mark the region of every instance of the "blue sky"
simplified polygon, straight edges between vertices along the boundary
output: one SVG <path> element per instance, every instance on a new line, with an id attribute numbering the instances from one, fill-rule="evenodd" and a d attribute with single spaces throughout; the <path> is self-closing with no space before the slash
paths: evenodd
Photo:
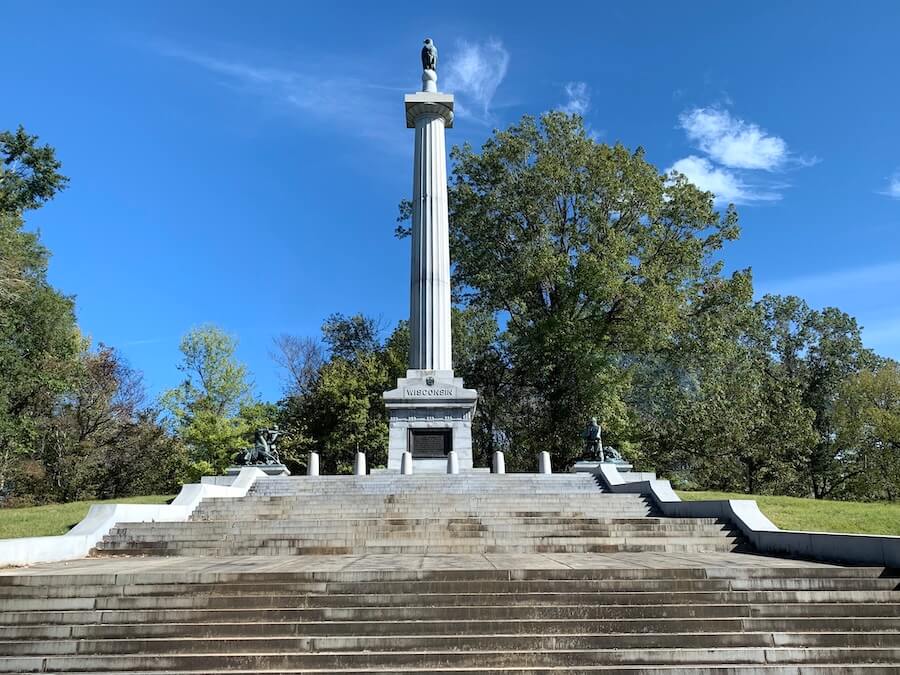
<path id="1" fill-rule="evenodd" d="M 191 326 L 211 321 L 240 338 L 239 356 L 251 369 L 259 395 L 273 400 L 280 394 L 279 374 L 269 355 L 275 334 L 315 335 L 328 313 L 364 311 L 391 325 L 408 314 L 408 243 L 393 239 L 397 203 L 411 192 L 412 134 L 404 127 L 403 94 L 419 89 L 421 39 L 432 36 L 440 51 L 439 86 L 457 95 L 457 120 L 447 142 L 480 144 L 494 127 L 504 127 L 522 115 L 557 108 L 580 112 L 600 141 L 645 146 L 648 159 L 662 169 L 676 167 L 739 208 L 743 233 L 724 253 L 729 270 L 752 266 L 758 292 L 797 293 L 817 307 L 835 305 L 859 318 L 868 346 L 900 359 L 900 94 L 897 47 L 900 9 L 898 2 L 631 3 L 441 3 L 173 2 L 5 4 L 0 129 L 22 125 L 56 147 L 72 186 L 29 220 L 53 252 L 49 278 L 64 291 L 76 295 L 80 328 L 94 339 L 119 347 L 155 393 L 177 384 L 178 341 Z"/>

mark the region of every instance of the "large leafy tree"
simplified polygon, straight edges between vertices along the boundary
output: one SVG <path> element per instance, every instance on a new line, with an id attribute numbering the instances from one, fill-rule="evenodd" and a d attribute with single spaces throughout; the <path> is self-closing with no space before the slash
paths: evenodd
<path id="1" fill-rule="evenodd" d="M 178 367 L 184 377 L 180 386 L 165 393 L 161 401 L 169 413 L 179 437 L 189 446 L 196 473 L 222 472 L 233 460 L 235 453 L 243 447 L 251 425 L 240 411 L 252 403 L 251 391 L 246 367 L 235 358 L 237 343 L 234 338 L 215 326 L 207 325 L 191 329 L 181 341 L 182 360 Z"/>
<path id="2" fill-rule="evenodd" d="M 844 381 L 835 409 L 835 416 L 839 430 L 838 445 L 841 449 L 841 463 L 848 493 L 856 498 L 900 500 L 900 363 L 888 360 L 875 369 L 861 371 Z"/>
<path id="3" fill-rule="evenodd" d="M 732 294 L 732 301 L 688 324 L 667 354 L 641 362 L 631 399 L 640 423 L 642 451 L 652 465 L 687 487 L 702 487 L 751 492 L 795 489 L 814 437 L 811 411 L 803 405 L 802 394 L 786 368 L 771 356 L 771 335 L 762 305 L 750 303 L 750 288 L 748 279 L 743 293 Z"/>
<path id="4" fill-rule="evenodd" d="M 840 496 L 851 474 L 847 473 L 836 409 L 837 402 L 844 383 L 862 370 L 873 367 L 877 361 L 876 355 L 863 346 L 860 329 L 854 318 L 835 308 L 826 308 L 820 311 L 811 309 L 802 299 L 791 296 L 766 296 L 759 303 L 764 316 L 771 358 L 776 362 L 801 398 L 802 403 L 812 414 L 815 435 L 806 454 L 798 457 L 798 467 L 805 479 L 805 490 L 817 498 Z"/>
<path id="5" fill-rule="evenodd" d="M 66 501 L 93 498 L 113 498 L 135 494 L 165 493 L 174 490 L 185 467 L 184 450 L 158 422 L 157 411 L 148 403 L 141 375 L 127 364 L 117 351 L 101 344 L 97 350 L 86 350 L 80 355 L 81 371 L 72 389 L 59 397 L 53 416 L 42 424 L 39 457 L 44 467 L 43 500 Z"/>
<path id="6" fill-rule="evenodd" d="M 38 207 L 66 185 L 67 178 L 59 173 L 60 164 L 52 147 L 37 145 L 37 137 L 29 135 L 20 127 L 16 133 L 0 132 L 0 492 L 9 493 L 28 476 L 41 472 L 34 459 L 42 422 L 52 414 L 58 396 L 69 389 L 78 376 L 80 368 L 78 356 L 83 346 L 75 322 L 73 301 L 53 288 L 47 280 L 48 251 L 41 245 L 37 234 L 24 229 L 23 212 Z"/>
<path id="7" fill-rule="evenodd" d="M 512 452 L 531 457 L 536 450 L 551 450 L 564 465 L 578 450 L 578 432 L 593 413 L 603 418 L 612 437 L 627 439 L 631 427 L 624 397 L 630 386 L 631 365 L 635 357 L 669 349 L 673 334 L 695 314 L 713 304 L 711 289 L 719 290 L 720 263 L 713 258 L 724 242 L 738 236 L 737 216 L 731 208 L 722 215 L 713 208 L 712 196 L 697 189 L 682 176 L 665 176 L 644 159 L 644 152 L 594 142 L 579 117 L 553 112 L 536 120 L 528 116 L 505 131 L 497 131 L 477 153 L 468 145 L 453 150 L 454 167 L 450 195 L 451 244 L 457 300 L 468 307 L 491 314 L 505 327 L 498 356 L 509 365 L 509 389 L 518 393 L 505 427 L 489 433 L 488 438 L 510 438 Z"/>

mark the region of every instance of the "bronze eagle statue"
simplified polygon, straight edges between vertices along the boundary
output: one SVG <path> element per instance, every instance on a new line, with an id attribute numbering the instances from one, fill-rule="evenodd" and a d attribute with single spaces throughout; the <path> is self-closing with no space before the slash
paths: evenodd
<path id="1" fill-rule="evenodd" d="M 433 42 L 429 37 L 424 40 L 424 45 L 421 52 L 421 58 L 424 71 L 425 70 L 436 70 L 437 58 L 437 49 Z"/>

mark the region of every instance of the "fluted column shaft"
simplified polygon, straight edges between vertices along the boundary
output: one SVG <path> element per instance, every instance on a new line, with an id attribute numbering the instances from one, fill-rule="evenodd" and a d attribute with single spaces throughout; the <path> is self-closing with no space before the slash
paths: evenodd
<path id="1" fill-rule="evenodd" d="M 415 117 L 415 138 L 411 258 L 410 317 L 410 369 L 452 371 L 450 270 L 446 160 L 445 143 L 445 119 L 440 114 L 425 112 Z"/>

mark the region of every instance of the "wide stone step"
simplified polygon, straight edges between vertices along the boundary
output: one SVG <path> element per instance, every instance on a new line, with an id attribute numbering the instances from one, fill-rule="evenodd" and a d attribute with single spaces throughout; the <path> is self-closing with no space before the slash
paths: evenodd
<path id="1" fill-rule="evenodd" d="M 378 536 L 455 537 L 461 536 L 538 537 L 556 536 L 602 537 L 641 536 L 654 537 L 677 536 L 717 536 L 736 531 L 727 525 L 669 526 L 648 525 L 644 527 L 627 525 L 617 526 L 593 525 L 588 523 L 575 526 L 510 524 L 505 526 L 477 523 L 449 525 L 442 527 L 434 524 L 422 525 L 415 524 L 391 525 L 373 522 L 366 524 L 347 523 L 306 525 L 289 523 L 231 523 L 223 521 L 196 521 L 166 528 L 161 524 L 122 525 L 111 529 L 108 536 L 128 535 L 157 537 L 164 540 L 188 535 L 241 537 L 248 536 L 313 536 L 327 538 L 338 536 L 372 537 Z"/>
<path id="2" fill-rule="evenodd" d="M 864 589 L 860 590 L 699 591 L 596 592 L 516 593 L 405 593 L 353 595 L 349 594 L 230 595 L 131 596 L 127 597 L 111 596 L 92 598 L 9 598 L 3 600 L 3 616 L 10 612 L 22 611 L 174 609 L 260 609 L 398 607 L 414 609 L 433 607 L 493 607 L 506 608 L 520 606 L 638 605 L 703 604 L 844 603 L 897 603 L 898 597 L 895 591 Z"/>
<path id="3" fill-rule="evenodd" d="M 0 599 L 23 598 L 47 599 L 56 598 L 144 597 L 169 597 L 189 594 L 193 597 L 226 596 L 250 597 L 297 594 L 361 595 L 407 593 L 427 594 L 438 593 L 489 593 L 493 594 L 623 592 L 743 591 L 826 590 L 858 591 L 869 590 L 898 590 L 897 580 L 889 578 L 799 578 L 694 579 L 624 579 L 503 581 L 499 580 L 395 581 L 364 582 L 342 581 L 314 581 L 278 584 L 250 583 L 208 584 L 161 584 L 33 587 L 24 586 L 0 587 Z"/>
<path id="4" fill-rule="evenodd" d="M 637 618 L 554 620 L 503 620 L 467 619 L 448 622 L 440 620 L 394 621 L 256 622 L 232 623 L 149 623 L 24 625 L 0 625 L 0 641 L 21 640 L 101 639 L 158 638 L 215 638 L 317 636 L 362 636 L 531 634 L 541 635 L 698 633 L 749 632 L 898 632 L 897 617 L 826 617 L 763 618 L 717 617 L 707 618 L 677 617 L 673 618 Z"/>
<path id="5" fill-rule="evenodd" d="M 623 544 L 563 545 L 552 545 L 536 544 L 530 545 L 420 546 L 319 546 L 291 548 L 287 547 L 229 547 L 225 546 L 196 548 L 186 546 L 169 549 L 162 545 L 152 544 L 125 546 L 114 544 L 98 546 L 96 551 L 104 555 L 171 555 L 204 557 L 265 555 L 270 556 L 361 555 L 431 555 L 488 554 L 583 553 L 721 553 L 733 551 L 735 547 L 727 543 L 711 545 L 648 544 L 640 545 Z"/>
<path id="6" fill-rule="evenodd" d="M 871 663 L 890 664 L 900 662 L 900 649 L 863 647 L 857 648 L 740 647 L 713 649 L 704 648 L 622 649 L 559 649 L 526 651 L 474 650 L 365 652 L 273 653 L 235 655 L 211 652 L 191 655 L 147 654 L 127 656 L 109 655 L 0 657 L 0 672 L 84 671 L 89 669 L 103 671 L 128 669 L 209 671 L 218 669 L 279 670 L 286 668 L 355 668 L 389 667 L 444 668 L 448 666 L 478 668 L 507 667 L 511 664 L 545 667 L 600 665 L 629 665 L 722 664 L 750 665 L 761 664 L 846 664 Z"/>
<path id="7" fill-rule="evenodd" d="M 577 592 L 621 592 L 723 590 L 900 590 L 900 578 L 861 573 L 866 570 L 834 568 L 838 572 L 861 572 L 856 574 L 831 574 L 831 568 L 820 568 L 805 576 L 747 574 L 730 577 L 705 574 L 706 570 L 606 570 L 602 578 L 556 578 L 549 574 L 544 578 L 501 578 L 487 570 L 487 574 L 461 574 L 456 577 L 437 578 L 432 574 L 421 578 L 407 574 L 391 574 L 379 579 L 355 578 L 354 574 L 320 574 L 274 575 L 277 580 L 267 581 L 261 577 L 217 582 L 177 582 L 162 576 L 145 578 L 139 583 L 125 581 L 111 584 L 85 583 L 78 577 L 65 577 L 66 583 L 0 585 L 0 598 L 90 598 L 107 597 L 182 596 L 189 593 L 192 597 L 214 596 L 311 594 L 358 595 L 405 593 L 490 593 L 503 594 Z M 704 574 L 678 574 L 678 572 L 699 572 Z"/>
<path id="8" fill-rule="evenodd" d="M 878 617 L 897 621 L 900 616 L 900 602 L 870 602 L 863 600 L 856 603 L 849 602 L 724 604 L 716 603 L 692 605 L 672 604 L 613 605 L 599 606 L 595 604 L 499 605 L 409 606 L 271 608 L 103 610 L 99 613 L 93 609 L 4 611 L 1 624 L 7 626 L 61 625 L 97 623 L 108 625 L 143 623 L 164 623 L 177 624 L 223 622 L 234 624 L 275 622 L 390 621 L 444 621 L 485 620 L 508 621 L 543 620 L 630 620 L 733 618 L 778 618 L 788 621 L 798 618 L 807 618 Z"/>
<path id="9" fill-rule="evenodd" d="M 0 641 L 0 654 L 11 656 L 94 654 L 135 654 L 162 653 L 166 655 L 224 653 L 231 655 L 252 654 L 268 654 L 274 652 L 389 652 L 413 650 L 432 651 L 471 651 L 494 650 L 510 651 L 642 649 L 678 649 L 689 645 L 692 649 L 734 647 L 805 647 L 809 649 L 836 647 L 845 648 L 900 648 L 900 632 L 817 632 L 811 633 L 739 631 L 734 632 L 680 633 L 533 634 L 505 635 L 492 634 L 468 635 L 392 635 L 390 640 L 384 640 L 382 636 L 240 637 L 191 639 L 147 638 L 137 637 L 108 640 L 94 640 Z"/>

